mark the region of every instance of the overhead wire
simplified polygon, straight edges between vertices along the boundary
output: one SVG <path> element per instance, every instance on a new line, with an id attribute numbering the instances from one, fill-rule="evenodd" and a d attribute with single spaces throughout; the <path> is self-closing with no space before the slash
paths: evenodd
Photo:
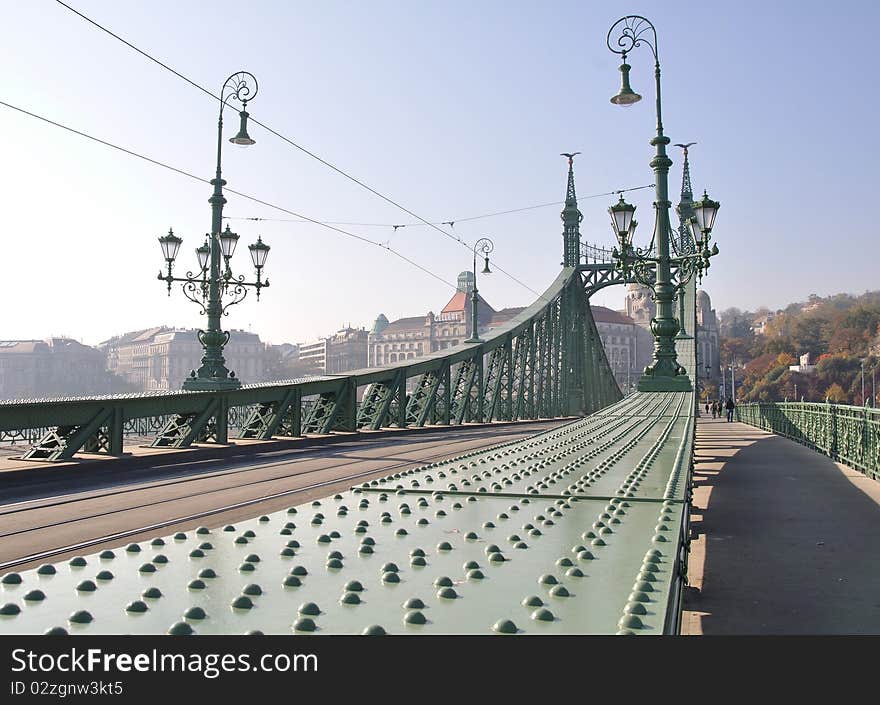
<path id="1" fill-rule="evenodd" d="M 456 223 L 466 222 L 498 216 L 517 213 L 552 206 L 563 205 L 566 201 L 562 200 L 502 211 L 498 211 L 480 215 L 454 219 L 452 220 L 432 223 L 444 225 L 448 223 L 451 227 Z M 401 224 L 337 221 L 324 220 L 322 222 L 340 225 L 348 225 L 366 227 L 397 228 L 408 227 L 424 227 L 423 223 L 418 222 Z M 654 184 L 633 187 L 584 196 L 579 196 L 578 200 L 586 200 L 654 187 Z M 234 220 L 264 221 L 304 223 L 309 221 L 281 218 L 270 218 L 251 216 L 224 216 L 224 218 Z"/>
<path id="2" fill-rule="evenodd" d="M 226 188 L 225 191 L 259 204 L 288 214 L 307 222 L 324 227 L 359 241 L 380 247 L 432 277 L 455 289 L 456 285 L 447 280 L 387 245 L 309 217 L 297 212 L 234 189 Z M 36 119 L 97 143 L 195 180 L 210 185 L 209 180 L 140 153 L 113 143 L 20 107 L 0 100 L 0 105 Z"/>
<path id="3" fill-rule="evenodd" d="M 422 224 L 435 230 L 444 236 L 470 250 L 471 246 L 457 235 L 447 232 L 431 222 L 423 218 L 409 209 L 304 147 L 250 115 L 251 122 L 255 123 L 291 146 L 323 164 L 337 173 L 414 218 Z M 125 39 L 61 0 L 55 0 L 58 4 L 124 44 L 144 57 L 160 66 L 212 98 L 219 101 L 220 97 L 165 63 Z M 541 296 L 537 291 L 495 263 L 495 268 L 537 296 Z"/>

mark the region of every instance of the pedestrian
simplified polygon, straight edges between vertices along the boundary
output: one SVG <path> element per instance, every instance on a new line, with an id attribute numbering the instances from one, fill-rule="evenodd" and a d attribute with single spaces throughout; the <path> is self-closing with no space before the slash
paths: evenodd
<path id="1" fill-rule="evenodd" d="M 707 397 L 705 404 L 705 411 L 708 416 L 709 410 L 709 401 Z"/>
<path id="2" fill-rule="evenodd" d="M 732 423 L 735 408 L 735 404 L 731 397 L 728 397 L 725 407 L 727 411 L 727 421 Z"/>
<path id="3" fill-rule="evenodd" d="M 712 402 L 712 418 L 715 419 L 718 414 L 719 408 L 719 403 L 717 400 Z"/>

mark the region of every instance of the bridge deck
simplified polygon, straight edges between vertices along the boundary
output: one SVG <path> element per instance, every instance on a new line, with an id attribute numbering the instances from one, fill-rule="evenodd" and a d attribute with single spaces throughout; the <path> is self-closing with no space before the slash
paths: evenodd
<path id="1" fill-rule="evenodd" d="M 876 538 L 880 533 L 880 483 L 799 444 L 746 425 L 701 417 L 698 424 L 694 488 L 693 527 L 700 537 L 693 542 L 682 632 L 688 634 L 861 634 L 880 632 L 880 562 L 876 557 Z"/>
<path id="2" fill-rule="evenodd" d="M 530 438 L 476 451 L 359 486 L 332 498 L 221 528 L 207 528 L 115 550 L 113 556 L 86 555 L 77 566 L 59 562 L 52 576 L 30 570 L 2 583 L 2 602 L 17 605 L 21 612 L 0 617 L 0 633 L 41 632 L 56 625 L 78 633 L 162 633 L 184 619 L 198 633 L 284 633 L 316 626 L 319 633 L 359 633 L 374 624 L 391 633 L 489 633 L 495 631 L 535 634 L 632 632 L 652 635 L 676 630 L 682 536 L 687 528 L 686 496 L 693 432 L 691 393 L 636 394 L 589 417 Z M 68 619 L 72 612 L 88 611 L 94 620 L 84 625 Z M 24 599 L 32 590 L 42 590 L 46 600 Z M 319 606 L 314 615 L 297 610 L 310 602 Z M 144 594 L 153 587 L 162 597 Z"/>

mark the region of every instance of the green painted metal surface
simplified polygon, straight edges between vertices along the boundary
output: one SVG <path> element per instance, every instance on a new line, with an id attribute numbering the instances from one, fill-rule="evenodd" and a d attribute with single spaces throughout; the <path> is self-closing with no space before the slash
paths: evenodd
<path id="1" fill-rule="evenodd" d="M 331 498 L 227 527 L 214 527 L 126 547 L 54 566 L 54 575 L 31 570 L 3 578 L 1 603 L 13 605 L 0 614 L 0 633 L 41 633 L 58 626 L 72 633 L 165 633 L 183 621 L 198 634 L 261 632 L 282 634 L 314 628 L 316 634 L 359 633 L 377 625 L 390 634 L 470 633 L 567 634 L 627 632 L 653 634 L 677 632 L 681 582 L 686 569 L 690 457 L 692 446 L 692 394 L 635 394 L 597 414 L 531 438 L 472 453 L 370 483 Z"/>
<path id="2" fill-rule="evenodd" d="M 738 404 L 734 414 L 737 420 L 794 440 L 853 468 L 876 480 L 880 480 L 880 409 L 831 404 L 794 402 Z"/>

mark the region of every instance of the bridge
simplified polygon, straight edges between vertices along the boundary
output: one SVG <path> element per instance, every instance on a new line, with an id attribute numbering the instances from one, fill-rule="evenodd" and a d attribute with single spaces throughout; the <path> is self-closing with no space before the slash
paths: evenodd
<path id="1" fill-rule="evenodd" d="M 0 403 L 0 443 L 22 448 L 21 456 L 0 458 L 0 634 L 587 634 L 666 635 L 686 633 L 877 631 L 873 575 L 860 533 L 877 527 L 880 418 L 872 409 L 806 404 L 740 405 L 735 423 L 699 418 L 696 286 L 718 249 L 708 247 L 717 202 L 693 200 L 686 149 L 677 230 L 669 222 L 666 145 L 660 115 L 657 59 L 656 212 L 656 236 L 644 251 L 632 246 L 634 208 L 622 199 L 610 209 L 619 246 L 606 248 L 582 242 L 572 154 L 568 156 L 561 271 L 532 304 L 505 323 L 454 347 L 394 364 L 270 383 L 244 384 L 225 376 L 215 290 L 205 308 L 212 327 L 199 338 L 226 385 L 200 373 L 172 392 L 18 400 Z M 591 296 L 608 286 L 634 283 L 652 287 L 658 304 L 654 360 L 634 393 L 624 395 L 615 380 L 590 307 Z M 611 101 L 626 105 L 641 98 L 629 88 L 626 52 L 608 43 L 622 58 L 622 89 Z M 630 49 L 650 42 L 641 18 L 626 17 Z M 221 239 L 223 197 L 218 150 L 213 232 Z M 220 270 L 220 252 L 212 246 L 202 270 Z M 238 143 L 248 144 L 247 112 L 243 109 Z M 205 297 L 218 281 L 206 277 L 197 283 Z M 261 240 L 253 247 L 259 288 Z M 169 248 L 181 242 L 170 233 L 160 241 Z M 775 575 L 771 587 L 759 581 L 761 572 Z"/>
<path id="2" fill-rule="evenodd" d="M 5 501 L 1 508 L 2 633 L 331 633 L 669 634 L 709 632 L 704 589 L 684 620 L 692 538 L 703 559 L 690 578 L 704 588 L 707 550 L 700 529 L 702 462 L 694 392 L 637 392 L 624 398 L 614 380 L 590 310 L 589 297 L 601 287 L 638 280 L 620 269 L 607 250 L 581 245 L 574 176 L 570 163 L 563 233 L 566 259 L 558 277 L 530 307 L 480 341 L 394 365 L 224 391 L 186 391 L 0 403 L 2 440 L 27 444 L 20 460 L 4 459 L 0 465 Z M 738 420 L 773 432 L 831 456 L 876 479 L 880 460 L 880 418 L 873 411 L 804 404 L 739 406 Z M 685 335 L 676 341 L 677 358 L 689 377 L 695 379 L 697 340 Z M 696 332 L 695 285 L 678 287 L 685 328 Z M 741 423 L 707 430 L 716 446 Z"/>

